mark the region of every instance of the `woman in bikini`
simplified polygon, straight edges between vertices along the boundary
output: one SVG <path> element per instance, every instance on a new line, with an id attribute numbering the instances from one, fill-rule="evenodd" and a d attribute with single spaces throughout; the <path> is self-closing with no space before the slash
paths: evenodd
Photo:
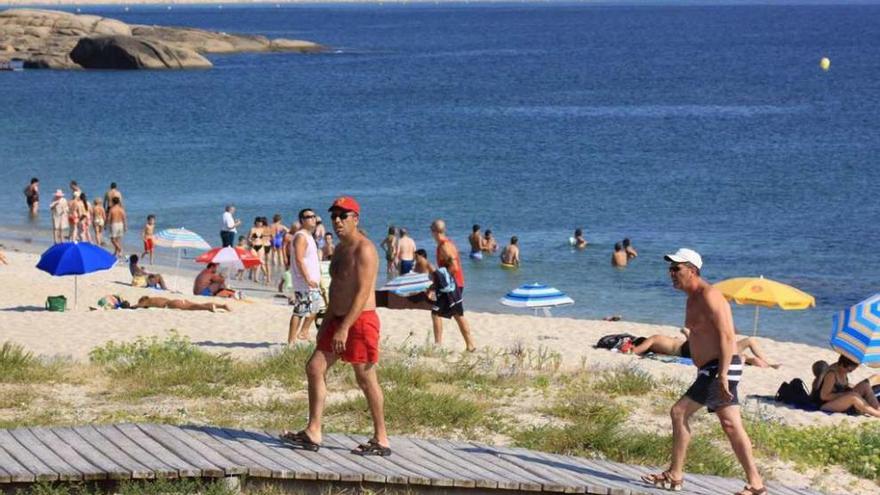
<path id="1" fill-rule="evenodd" d="M 81 237 L 84 242 L 92 243 L 90 224 L 91 226 L 91 214 L 89 210 L 89 204 L 85 192 L 80 192 L 79 200 L 80 206 L 79 226 Z"/>
<path id="2" fill-rule="evenodd" d="M 79 200 L 79 191 L 75 191 L 69 207 L 68 215 L 69 233 L 68 237 L 71 242 L 77 242 L 79 239 L 78 235 L 79 229 L 79 221 L 81 208 L 81 204 Z"/>
<path id="3" fill-rule="evenodd" d="M 820 385 L 813 395 L 814 402 L 819 405 L 822 411 L 831 412 L 841 412 L 865 414 L 880 418 L 880 404 L 872 389 L 870 379 L 864 380 L 854 387 L 849 386 L 848 375 L 857 368 L 859 364 L 841 355 L 837 362 L 829 367 L 818 381 Z"/>
<path id="4" fill-rule="evenodd" d="M 267 217 L 260 217 L 261 227 L 262 225 L 261 242 L 264 248 L 261 254 L 262 262 L 261 271 L 263 274 L 263 285 L 271 285 L 272 272 L 270 263 L 271 261 L 271 251 L 273 243 L 273 228 L 269 225 Z"/>
<path id="5" fill-rule="evenodd" d="M 144 309 L 149 308 L 172 309 L 195 311 L 207 311 L 214 312 L 219 308 L 228 312 L 232 310 L 226 304 L 206 303 L 197 303 L 185 300 L 170 299 L 162 297 L 146 296 L 142 296 L 136 305 L 131 306 L 131 309 Z"/>
<path id="6" fill-rule="evenodd" d="M 261 217 L 255 217 L 254 223 L 248 234 L 248 242 L 250 246 L 252 254 L 262 259 L 263 241 L 263 230 Z M 249 279 L 252 281 L 257 282 L 257 267 L 249 268 Z"/>
<path id="7" fill-rule="evenodd" d="M 106 220 L 106 213 L 99 199 L 95 199 L 91 208 L 92 218 L 92 223 L 94 227 L 95 235 L 95 244 L 104 245 L 103 233 Z"/>

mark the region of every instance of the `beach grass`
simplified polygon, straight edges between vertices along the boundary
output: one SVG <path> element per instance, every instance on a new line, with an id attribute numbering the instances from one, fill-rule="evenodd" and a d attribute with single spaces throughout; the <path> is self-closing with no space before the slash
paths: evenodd
<path id="1" fill-rule="evenodd" d="M 475 354 L 440 352 L 430 346 L 407 345 L 387 351 L 377 371 L 384 390 L 386 420 L 393 434 L 427 435 L 466 440 L 500 442 L 543 451 L 649 465 L 667 464 L 671 445 L 667 415 L 669 407 L 687 385 L 679 381 L 655 378 L 637 366 L 589 368 L 560 372 L 555 354 L 513 346 L 500 350 L 485 349 Z M 16 366 L 26 371 L 0 385 L 0 428 L 141 422 L 176 424 L 211 424 L 223 427 L 279 430 L 302 427 L 308 418 L 304 368 L 315 346 L 305 345 L 273 351 L 256 360 L 237 360 L 225 354 L 210 353 L 172 332 L 161 338 L 143 338 L 127 343 L 110 342 L 92 350 L 89 363 L 41 361 L 19 347 L 5 345 L 0 366 Z M 795 427 L 745 415 L 759 460 L 776 459 L 807 467 L 839 466 L 862 478 L 880 481 L 880 427 L 872 424 L 858 427 Z M 339 365 L 327 373 L 331 395 L 324 419 L 330 431 L 365 434 L 373 429 L 367 405 L 349 367 Z M 740 470 L 717 423 L 707 416 L 696 419 L 686 470 L 694 473 L 737 476 Z M 72 488 L 44 484 L 40 493 L 78 493 Z M 131 484 L 129 493 L 152 493 L 152 486 Z M 645 427 L 644 417 L 661 418 L 662 428 Z M 64 380 L 64 393 L 59 393 L 55 380 Z M 160 493 L 179 493 L 167 485 Z"/>
<path id="2" fill-rule="evenodd" d="M 838 465 L 845 467 L 849 472 L 858 476 L 880 482 L 880 425 L 874 423 L 857 426 L 823 426 L 795 427 L 772 421 L 749 421 L 745 424 L 758 453 L 794 462 L 802 466 L 815 467 Z"/>
<path id="3" fill-rule="evenodd" d="M 23 383 L 52 382 L 61 380 L 63 376 L 62 370 L 66 363 L 61 360 L 47 360 L 38 358 L 18 344 L 5 341 L 0 348 L 0 383 Z"/>

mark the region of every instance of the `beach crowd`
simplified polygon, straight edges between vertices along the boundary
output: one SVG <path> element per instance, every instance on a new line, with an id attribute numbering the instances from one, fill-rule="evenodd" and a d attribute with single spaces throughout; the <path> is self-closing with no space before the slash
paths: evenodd
<path id="1" fill-rule="evenodd" d="M 325 374 L 338 360 L 351 365 L 358 385 L 365 396 L 373 422 L 373 437 L 351 450 L 354 454 L 388 456 L 392 452 L 385 425 L 383 395 L 375 367 L 379 363 L 380 321 L 376 309 L 376 281 L 380 266 L 377 246 L 360 227 L 361 206 L 352 196 L 340 196 L 327 211 L 333 232 L 328 232 L 321 216 L 313 208 L 300 209 L 296 221 L 286 226 L 281 215 L 255 218 L 245 234 L 239 235 L 242 223 L 233 204 L 224 207 L 219 236 L 222 247 L 238 247 L 261 261 L 246 272 L 254 282 L 291 290 L 288 299 L 292 309 L 287 345 L 309 339 L 309 329 L 325 311 L 315 339 L 316 347 L 306 366 L 309 406 L 308 422 L 302 430 L 282 432 L 281 439 L 293 447 L 316 451 L 321 448 L 323 411 L 327 393 Z M 642 481 L 667 490 L 680 491 L 684 483 L 684 465 L 691 436 L 690 419 L 704 407 L 715 415 L 745 473 L 747 484 L 738 495 L 760 495 L 768 493 L 754 460 L 751 442 L 742 421 L 737 390 L 744 365 L 775 366 L 752 338 L 737 340 L 730 304 L 719 290 L 702 277 L 703 259 L 697 251 L 683 247 L 665 256 L 671 286 L 686 295 L 683 339 L 657 335 L 636 339 L 621 350 L 641 354 L 650 352 L 688 357 L 697 369 L 696 379 L 670 409 L 673 439 L 670 465 L 665 471 L 643 476 Z M 458 247 L 448 236 L 446 221 L 436 218 L 428 227 L 437 249 L 432 264 L 426 250 L 418 247 L 406 227 L 391 227 L 378 245 L 386 262 L 385 273 L 388 279 L 414 272 L 430 277 L 431 316 L 435 343 L 443 343 L 443 319 L 455 320 L 468 352 L 476 349 L 475 339 L 464 311 L 465 276 Z M 71 181 L 69 201 L 63 190 L 56 190 L 50 205 L 54 241 L 72 240 L 102 244 L 106 226 L 115 256 L 122 257 L 122 238 L 129 226 L 121 193 L 113 182 L 102 198 L 91 202 L 75 181 Z M 880 417 L 880 406 L 874 389 L 880 385 L 880 375 L 851 386 L 847 377 L 859 364 L 843 356 L 833 365 L 817 363 L 810 395 L 820 409 L 829 412 L 850 412 Z M 498 254 L 503 268 L 515 269 L 521 262 L 518 237 L 512 236 L 502 249 L 490 230 L 474 224 L 468 239 L 470 260 Z M 142 258 L 152 262 L 157 217 L 148 215 L 142 229 L 143 252 L 130 258 L 131 275 L 142 277 L 144 285 L 165 288 L 163 277 L 147 272 L 137 264 Z M 232 295 L 216 263 L 209 263 L 196 278 L 192 293 L 207 296 Z M 215 311 L 217 305 L 144 297 L 134 306 Z M 628 238 L 614 245 L 611 266 L 622 268 L 639 255 Z M 30 213 L 36 214 L 39 207 L 39 181 L 34 177 L 24 191 Z M 577 250 L 588 246 L 582 229 L 576 229 L 569 243 Z M 329 263 L 329 286 L 322 292 L 322 263 Z M 244 269 L 234 276 L 243 278 Z"/>

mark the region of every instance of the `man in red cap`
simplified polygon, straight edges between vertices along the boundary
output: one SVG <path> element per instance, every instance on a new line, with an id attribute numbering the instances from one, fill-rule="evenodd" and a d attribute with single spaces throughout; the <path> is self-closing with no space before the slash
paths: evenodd
<path id="1" fill-rule="evenodd" d="M 328 313 L 318 333 L 317 346 L 306 367 L 308 381 L 309 419 L 307 427 L 303 431 L 282 433 L 281 439 L 295 447 L 317 451 L 322 441 L 322 415 L 327 391 L 325 377 L 328 369 L 339 359 L 352 365 L 359 386 L 365 394 L 374 424 L 374 436 L 368 441 L 352 450 L 353 454 L 388 456 L 391 452 L 384 421 L 383 393 L 378 381 L 376 366 L 378 362 L 380 321 L 375 311 L 375 297 L 374 290 L 378 267 L 378 257 L 374 244 L 358 229 L 360 206 L 353 198 L 344 196 L 335 200 L 330 209 L 332 226 L 339 240 L 333 255 L 330 268 L 332 280 L 329 289 L 329 302 Z"/>

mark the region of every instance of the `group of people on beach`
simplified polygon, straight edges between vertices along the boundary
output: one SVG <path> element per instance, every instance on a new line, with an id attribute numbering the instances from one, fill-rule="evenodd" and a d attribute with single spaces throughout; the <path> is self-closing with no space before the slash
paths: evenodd
<path id="1" fill-rule="evenodd" d="M 100 245 L 104 245 L 105 226 L 116 257 L 122 257 L 122 238 L 128 227 L 128 219 L 122 201 L 122 195 L 115 182 L 111 183 L 102 200 L 97 198 L 91 201 L 75 180 L 69 182 L 70 200 L 61 188 L 55 191 L 49 206 L 51 216 L 53 233 L 53 243 L 59 243 L 64 241 L 81 242 L 93 242 Z M 39 213 L 40 184 L 39 179 L 34 177 L 25 189 L 24 193 L 30 214 L 35 216 Z"/>

